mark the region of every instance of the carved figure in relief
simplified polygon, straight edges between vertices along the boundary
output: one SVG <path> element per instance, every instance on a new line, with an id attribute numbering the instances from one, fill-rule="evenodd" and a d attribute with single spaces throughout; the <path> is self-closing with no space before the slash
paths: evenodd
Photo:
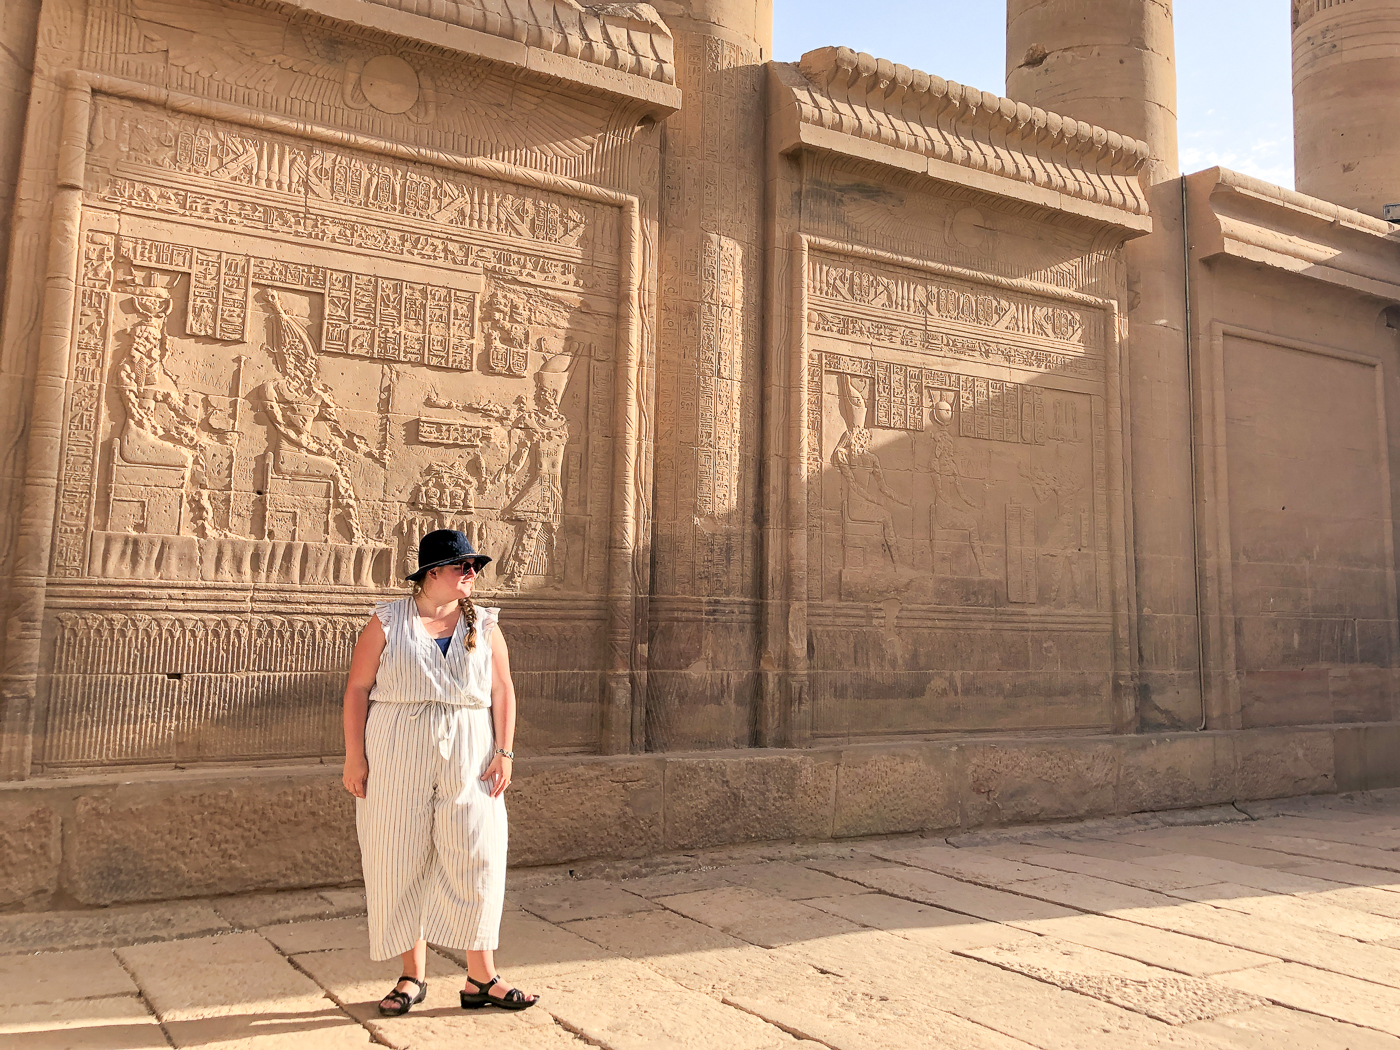
<path id="1" fill-rule="evenodd" d="M 932 432 L 933 451 L 932 462 L 934 485 L 934 497 L 932 516 L 934 529 L 966 531 L 979 574 L 984 577 L 994 575 L 987 564 L 980 536 L 981 504 L 968 493 L 964 484 L 965 480 L 952 435 L 947 430 L 937 429 Z"/>
<path id="2" fill-rule="evenodd" d="M 832 450 L 832 462 L 846 483 L 845 515 L 848 521 L 879 523 L 884 548 L 894 566 L 899 566 L 898 542 L 893 515 L 886 505 L 886 500 L 902 506 L 908 506 L 887 485 L 879 457 L 871 450 L 872 434 L 866 426 L 868 379 L 840 374 L 838 378 L 841 413 L 847 428 Z"/>
<path id="3" fill-rule="evenodd" d="M 198 434 L 199 417 L 189 409 L 165 363 L 167 348 L 166 322 L 174 303 L 168 288 L 162 286 L 155 271 L 149 271 L 145 283 L 134 286 L 129 302 L 141 318 L 131 329 L 131 347 L 118 369 L 117 382 L 127 419 L 119 437 L 120 459 L 127 464 L 189 469 L 201 444 Z"/>
<path id="4" fill-rule="evenodd" d="M 543 540 L 546 553 L 552 553 L 563 508 L 562 477 L 564 454 L 569 438 L 569 424 L 560 407 L 569 375 L 570 359 L 557 355 L 545 361 L 535 373 L 533 404 L 521 394 L 510 411 L 486 402 L 472 406 L 484 414 L 500 419 L 507 426 L 513 450 L 509 459 L 491 480 L 492 485 L 503 485 L 509 501 L 500 513 L 503 520 L 518 522 L 516 540 L 503 566 L 506 587 L 518 589 Z"/>
<path id="5" fill-rule="evenodd" d="M 1057 449 L 1057 462 L 1053 469 L 1038 467 L 1022 470 L 1022 474 L 1030 484 L 1037 500 L 1043 505 L 1053 497 L 1057 503 L 1057 516 L 1041 549 L 1041 558 L 1050 560 L 1049 600 L 1052 604 L 1081 607 L 1081 586 L 1079 557 L 1086 545 L 1084 533 L 1084 477 L 1069 464 L 1059 462 Z M 1069 580 L 1068 592 L 1063 589 L 1067 569 Z"/>
<path id="6" fill-rule="evenodd" d="M 263 289 L 262 298 L 272 312 L 275 348 L 263 347 L 275 360 L 283 377 L 264 384 L 249 395 L 265 412 L 272 428 L 270 485 L 276 476 L 299 480 L 320 480 L 330 483 L 333 502 L 343 516 L 352 543 L 364 542 L 353 485 L 343 458 L 348 454 L 364 456 L 385 465 L 384 458 L 360 435 L 345 430 L 338 421 L 338 407 L 330 390 L 318 379 L 316 350 L 307 329 L 286 311 L 275 290 Z"/>

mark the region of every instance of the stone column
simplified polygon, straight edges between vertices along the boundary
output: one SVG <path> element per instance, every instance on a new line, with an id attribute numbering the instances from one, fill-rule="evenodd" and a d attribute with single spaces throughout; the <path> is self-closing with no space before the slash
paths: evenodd
<path id="1" fill-rule="evenodd" d="M 1400 0 L 1293 0 L 1293 70 L 1295 185 L 1299 191 L 1379 218 L 1385 205 L 1400 203 Z"/>
<path id="2" fill-rule="evenodd" d="M 653 751 L 750 745 L 757 692 L 759 541 L 757 501 L 760 442 L 762 296 L 763 118 L 764 61 L 771 57 L 771 0 L 688 0 L 655 4 L 674 35 L 678 83 L 683 92 L 683 106 L 663 126 L 652 593 L 649 616 L 646 746 Z"/>
<path id="3" fill-rule="evenodd" d="M 1131 532 L 1136 591 L 1137 711 L 1124 710 L 1120 729 L 1195 728 L 1202 720 L 1194 549 L 1193 498 L 1181 193 L 1178 171 L 1174 38 L 1171 0 L 1008 0 L 1007 89 L 1008 97 L 1147 141 L 1151 155 L 1143 178 L 1149 192 L 1155 231 L 1125 247 L 1128 293 L 1126 350 L 1130 431 Z"/>

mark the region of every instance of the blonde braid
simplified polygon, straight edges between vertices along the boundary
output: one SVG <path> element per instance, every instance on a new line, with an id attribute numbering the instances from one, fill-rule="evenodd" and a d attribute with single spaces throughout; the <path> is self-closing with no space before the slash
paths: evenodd
<path id="1" fill-rule="evenodd" d="M 474 605 L 468 598 L 461 598 L 458 603 L 461 611 L 461 615 L 465 618 L 467 626 L 465 639 L 466 649 L 470 651 L 474 650 L 477 638 L 477 631 L 475 609 Z"/>

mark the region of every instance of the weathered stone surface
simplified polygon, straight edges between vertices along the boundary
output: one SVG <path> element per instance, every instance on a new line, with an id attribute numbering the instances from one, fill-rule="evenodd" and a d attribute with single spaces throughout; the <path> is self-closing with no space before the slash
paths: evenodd
<path id="1" fill-rule="evenodd" d="M 58 888 L 59 863 L 61 856 L 61 823 L 58 814 L 46 805 L 18 803 L 0 800 L 0 837 L 6 844 L 0 855 L 0 906 L 44 906 Z"/>
<path id="2" fill-rule="evenodd" d="M 1111 916 L 1087 914 L 1076 914 L 1071 917 L 1025 920 L 1012 923 L 1018 929 L 1044 936 L 1055 937 L 1145 963 L 1162 969 L 1199 977 L 1267 964 L 1276 960 L 1271 956 L 1164 929 L 1159 929 Z"/>
<path id="3" fill-rule="evenodd" d="M 559 923 L 579 919 L 595 918 L 651 910 L 658 907 L 645 898 L 620 887 L 610 881 L 596 880 L 571 880 L 549 886 L 510 892 L 511 899 L 528 911 L 550 922 Z"/>
<path id="4" fill-rule="evenodd" d="M 163 1022 L 221 1017 L 250 1017 L 259 1013 L 315 1013 L 326 1005 L 322 990 L 295 969 L 256 933 L 232 933 L 222 936 L 118 948 L 118 954 Z"/>
<path id="5" fill-rule="evenodd" d="M 842 751 L 837 785 L 834 833 L 837 837 L 900 833 L 954 827 L 959 824 L 959 771 L 956 748 L 946 745 L 917 745 L 900 748 L 853 748 Z"/>
<path id="6" fill-rule="evenodd" d="M 1395 1036 L 1400 1036 L 1400 989 L 1374 984 L 1366 980 L 1288 962 L 1281 962 L 1273 965 L 1218 976 L 1217 980 L 1238 989 L 1265 997 L 1283 1005 L 1373 1029 Z"/>
<path id="7" fill-rule="evenodd" d="M 323 892 L 309 890 L 232 897 L 211 901 L 211 906 L 236 929 L 251 929 L 276 923 L 286 923 L 364 913 L 363 892 L 330 890 Z"/>
<path id="8" fill-rule="evenodd" d="M 361 873 L 350 798 L 336 778 L 251 776 L 217 790 L 174 791 L 117 801 L 105 796 L 80 796 L 64 871 L 65 884 L 77 899 L 94 905 L 194 895 L 201 893 L 332 884 L 357 880 Z"/>
<path id="9" fill-rule="evenodd" d="M 989 945 L 1013 944 L 1033 936 L 1012 927 L 878 893 L 864 894 L 810 900 L 805 903 L 859 924 L 888 932 L 948 952 L 952 952 Z"/>
<path id="10" fill-rule="evenodd" d="M 765 755 L 760 758 L 678 758 L 666 762 L 666 847 L 678 850 L 752 841 L 830 837 L 839 763 L 836 753 Z"/>
<path id="11" fill-rule="evenodd" d="M 1122 758 L 1116 749 L 1102 744 L 1065 742 L 1049 745 L 1024 744 L 1018 747 L 995 744 L 968 744 L 963 748 L 968 795 L 967 810 L 977 823 L 1029 822 L 1067 816 L 1088 816 L 1113 812 Z"/>
<path id="12" fill-rule="evenodd" d="M 1235 739 L 1236 776 L 1235 791 L 1239 799 L 1263 799 L 1335 790 L 1335 769 L 1331 734 L 1325 731 L 1296 730 L 1243 735 Z"/>
<path id="13" fill-rule="evenodd" d="M 0 916 L 0 951 L 25 953 L 109 946 L 201 936 L 230 928 L 230 924 L 203 901 L 155 905 L 116 907 L 102 910 L 57 912 Z"/>
<path id="14" fill-rule="evenodd" d="M 1222 734 L 1142 736 L 1124 749 L 1117 791 L 1118 811 L 1132 813 L 1151 810 L 1207 806 L 1232 801 L 1236 796 L 1233 738 Z"/>
<path id="15" fill-rule="evenodd" d="M 523 767 L 510 790 L 509 809 L 511 821 L 511 863 L 523 865 L 583 857 L 636 857 L 658 852 L 665 848 L 663 836 L 663 762 L 655 759 L 578 763 L 556 759 Z M 581 813 L 588 813 L 588 820 L 579 819 Z"/>
<path id="16" fill-rule="evenodd" d="M 1282 1007 L 1270 1006 L 1188 1026 L 1188 1030 L 1203 1036 L 1216 1039 L 1239 1050 L 1314 1050 L 1319 1047 L 1344 1047 L 1348 1050 L 1400 1050 L 1400 1039 L 1372 1030 L 1342 1023 L 1332 1019 Z"/>
<path id="17" fill-rule="evenodd" d="M 124 996 L 41 1004 L 19 1004 L 7 1007 L 0 1021 L 0 1038 L 8 1050 L 111 1050 L 117 1047 L 127 1050 L 159 1050 L 169 1046 L 158 1022 L 137 998 Z"/>
<path id="18" fill-rule="evenodd" d="M 339 949 L 367 949 L 369 941 L 367 922 L 363 917 L 306 921 L 262 928 L 258 932 L 281 952 L 288 955 Z"/>
<path id="19" fill-rule="evenodd" d="M 1181 1025 L 1210 1019 L 1266 1005 L 1263 999 L 1233 991 L 1203 978 L 1185 977 L 1083 946 L 1044 937 L 1009 944 L 967 949 L 963 953 L 1058 987 L 1110 1003 L 1172 1025 Z"/>
<path id="20" fill-rule="evenodd" d="M 865 890 L 856 884 L 824 873 L 806 865 L 780 862 L 768 862 L 757 864 L 726 866 L 723 870 L 726 881 L 735 885 L 747 887 L 777 897 L 797 901 L 846 893 L 861 893 Z"/>
<path id="21" fill-rule="evenodd" d="M 791 1045 L 790 1036 L 749 1013 L 726 1006 L 705 995 L 691 991 L 633 962 L 618 960 L 605 967 L 592 967 L 541 979 L 539 993 L 547 999 L 550 1012 L 587 1041 L 623 1050 L 659 1046 L 705 1050 L 718 1044 L 742 1050 L 768 1050 Z"/>
<path id="22" fill-rule="evenodd" d="M 662 898 L 660 902 L 670 909 L 757 945 L 770 948 L 797 939 L 828 936 L 852 930 L 854 926 L 844 920 L 796 902 L 781 900 L 741 886 Z"/>
<path id="23" fill-rule="evenodd" d="M 912 849 L 874 849 L 874 854 L 880 858 L 953 876 L 971 882 L 1007 889 L 1019 882 L 1045 877 L 1050 873 L 1050 869 L 1033 864 L 1022 864 L 972 849 L 962 849 L 945 846 L 931 846 Z"/>
<path id="24" fill-rule="evenodd" d="M 138 988 L 110 950 L 90 950 L 0 957 L 0 1006 L 59 1002 L 64 1000 L 91 999 L 137 993 Z"/>
<path id="25" fill-rule="evenodd" d="M 1308 894 L 1292 895 L 1271 893 L 1229 884 L 1214 884 L 1170 891 L 1175 895 L 1226 909 L 1326 931 L 1361 941 L 1380 942 L 1400 937 L 1400 921 L 1324 901 Z"/>
<path id="26" fill-rule="evenodd" d="M 464 986 L 465 970 L 441 956 L 431 952 L 427 968 L 428 997 L 405 1016 L 385 1018 L 378 1013 L 378 1001 L 394 986 L 402 968 L 398 961 L 371 962 L 363 948 L 329 950 L 299 957 L 297 962 L 348 1014 L 370 1030 L 376 1042 L 396 1048 L 490 1047 L 494 1050 L 552 1050 L 585 1045 L 574 1036 L 556 1025 L 543 1006 L 515 1015 L 496 1010 L 461 1011 L 457 994 Z"/>

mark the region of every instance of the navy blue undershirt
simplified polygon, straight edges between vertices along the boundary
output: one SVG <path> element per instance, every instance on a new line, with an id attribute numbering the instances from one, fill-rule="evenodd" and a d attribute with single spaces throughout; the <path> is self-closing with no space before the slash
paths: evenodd
<path id="1" fill-rule="evenodd" d="M 434 639 L 434 640 L 445 657 L 447 655 L 448 649 L 453 636 L 448 636 Z"/>

